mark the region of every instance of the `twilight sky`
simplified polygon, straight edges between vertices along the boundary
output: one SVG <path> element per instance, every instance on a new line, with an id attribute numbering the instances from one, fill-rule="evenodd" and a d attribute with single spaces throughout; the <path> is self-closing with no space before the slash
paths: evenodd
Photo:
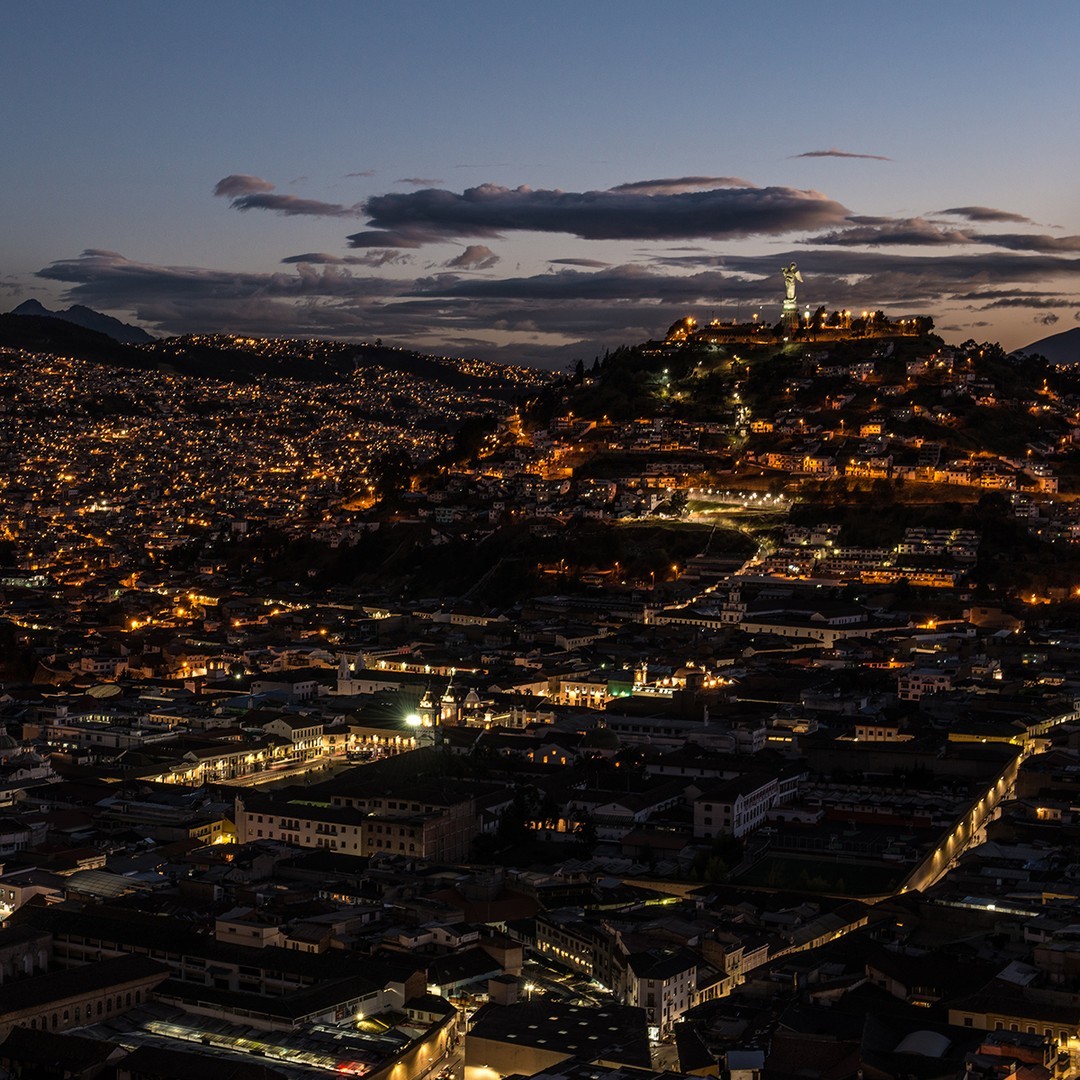
<path id="1" fill-rule="evenodd" d="M 800 304 L 933 314 L 947 339 L 999 340 L 1009 349 L 1079 324 L 1080 302 L 1080 144 L 1073 119 L 1080 99 L 1080 6 L 1066 0 L 869 2 L 560 0 L 529 4 L 431 0 L 214 1 L 39 0 L 6 5 L 0 52 L 0 190 L 4 205 L 0 309 L 35 295 L 48 306 L 83 303 L 162 333 L 209 331 L 374 339 L 438 351 L 558 365 L 661 334 L 675 318 L 778 318 L 782 265 L 795 259 L 803 273 Z"/>

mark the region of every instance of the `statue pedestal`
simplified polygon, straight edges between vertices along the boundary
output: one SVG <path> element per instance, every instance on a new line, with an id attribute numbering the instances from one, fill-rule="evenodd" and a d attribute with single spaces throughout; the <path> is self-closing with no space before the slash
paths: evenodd
<path id="1" fill-rule="evenodd" d="M 792 298 L 784 300 L 781 316 L 781 321 L 785 334 L 792 335 L 798 331 L 800 322 L 796 299 Z"/>

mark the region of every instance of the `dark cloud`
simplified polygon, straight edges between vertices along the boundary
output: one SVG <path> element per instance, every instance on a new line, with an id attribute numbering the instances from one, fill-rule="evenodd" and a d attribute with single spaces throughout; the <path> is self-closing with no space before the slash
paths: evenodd
<path id="1" fill-rule="evenodd" d="M 340 256 L 328 253 L 318 252 L 311 252 L 283 257 L 280 261 L 284 264 L 300 264 L 298 263 L 337 265 L 359 263 L 362 256 Z"/>
<path id="2" fill-rule="evenodd" d="M 612 264 L 599 260 L 584 258 L 561 258 L 548 260 L 550 264 L 585 268 L 600 269 L 606 268 Z"/>
<path id="3" fill-rule="evenodd" d="M 335 265 L 360 265 L 372 267 L 378 267 L 389 264 L 403 264 L 411 261 L 411 256 L 397 251 L 373 249 L 363 255 L 355 256 L 342 256 L 319 252 L 301 254 L 285 257 L 280 261 L 285 264 L 297 264 L 301 263 Z"/>
<path id="4" fill-rule="evenodd" d="M 39 278 L 67 283 L 66 297 L 93 307 L 130 307 L 148 300 L 188 300 L 236 301 L 256 297 L 290 299 L 309 297 L 333 297 L 362 298 L 391 295 L 402 286 L 383 278 L 355 277 L 346 270 L 329 267 L 319 271 L 313 265 L 302 263 L 297 265 L 295 274 L 242 273 L 185 267 L 164 267 L 134 262 L 116 253 L 91 250 L 76 259 L 56 261 L 36 274 Z"/>
<path id="5" fill-rule="evenodd" d="M 726 256 L 722 264 L 731 272 L 768 275 L 777 273 L 780 266 L 791 260 L 797 261 L 809 284 L 811 277 L 826 276 L 841 280 L 850 280 L 855 277 L 873 279 L 873 285 L 897 279 L 924 281 L 934 290 L 929 295 L 960 289 L 967 291 L 980 286 L 995 287 L 1010 282 L 1033 282 L 1080 274 L 1080 259 L 1067 259 L 1044 254 L 1022 254 L 1014 252 L 986 252 L 970 251 L 946 255 L 896 254 L 874 251 L 854 251 L 830 249 L 811 251 L 806 249 L 762 256 Z"/>
<path id="6" fill-rule="evenodd" d="M 446 267 L 474 270 L 487 269 L 492 267 L 501 260 L 487 245 L 468 245 L 461 254 L 445 263 Z"/>
<path id="7" fill-rule="evenodd" d="M 888 156 L 843 151 L 834 147 L 824 150 L 818 150 L 791 155 L 791 159 L 808 158 L 830 158 L 863 159 L 885 161 L 894 161 Z"/>
<path id="8" fill-rule="evenodd" d="M 1041 291 L 1036 293 L 1002 289 L 983 289 L 959 294 L 954 298 L 958 300 L 993 300 L 1001 298 L 1009 298 L 1018 299 L 1022 298 L 1043 299 L 1050 297 L 1070 297 L 1071 294 Z"/>
<path id="9" fill-rule="evenodd" d="M 256 209 L 269 210 L 284 216 L 348 217 L 358 215 L 361 211 L 361 205 L 347 206 L 308 199 L 293 195 L 284 195 L 255 193 L 234 198 L 230 204 L 231 208 L 241 211 Z"/>
<path id="10" fill-rule="evenodd" d="M 624 183 L 611 188 L 611 192 L 649 195 L 664 194 L 675 194 L 690 191 L 726 187 L 754 187 L 749 181 L 735 177 L 722 177 L 693 176 L 680 178 L 647 180 Z"/>
<path id="11" fill-rule="evenodd" d="M 230 207 L 240 211 L 259 209 L 272 211 L 284 216 L 308 216 L 331 217 L 358 216 L 361 206 L 344 206 L 296 196 L 272 194 L 275 185 L 258 177 L 245 174 L 230 174 L 215 184 L 214 195 L 231 198 Z M 295 184 L 307 178 L 299 177 L 289 183 Z"/>
<path id="12" fill-rule="evenodd" d="M 431 178 L 407 177 L 405 178 L 399 178 L 395 183 L 412 185 L 418 187 L 433 187 L 443 182 L 441 179 Z"/>
<path id="13" fill-rule="evenodd" d="M 963 217 L 974 222 L 1009 222 L 1027 224 L 1031 224 L 1031 219 L 1019 214 L 988 207 L 978 206 L 963 206 L 937 211 L 938 214 Z"/>
<path id="14" fill-rule="evenodd" d="M 860 222 L 856 226 L 813 238 L 806 243 L 851 246 L 912 245 L 943 245 L 972 243 L 972 235 L 964 230 L 944 229 L 922 218 L 915 218 L 891 220 L 878 218 L 870 219 L 853 219 Z"/>
<path id="15" fill-rule="evenodd" d="M 513 299 L 534 301 L 585 300 L 611 302 L 652 300 L 688 304 L 707 302 L 715 303 L 717 297 L 759 296 L 770 291 L 758 282 L 743 281 L 717 272 L 707 271 L 691 276 L 677 276 L 658 273 L 636 264 L 628 264 L 593 273 L 565 270 L 520 278 L 428 282 L 421 279 L 415 283 L 420 292 L 437 292 L 444 296 L 495 299 Z"/>
<path id="16" fill-rule="evenodd" d="M 374 176 L 377 172 L 373 169 L 366 170 L 361 170 L 344 174 L 346 178 L 365 178 Z"/>
<path id="17" fill-rule="evenodd" d="M 1051 326 L 1055 324 L 1059 321 L 1059 316 L 1051 313 L 1033 316 L 1033 322 L 1046 326 Z"/>
<path id="18" fill-rule="evenodd" d="M 218 181 L 213 190 L 214 196 L 233 198 L 241 196 L 269 192 L 274 190 L 275 185 L 261 178 L 247 174 L 231 174 Z"/>
<path id="19" fill-rule="evenodd" d="M 571 234 L 586 239 L 687 239 L 699 237 L 731 238 L 809 230 L 840 224 L 849 214 L 845 207 L 817 192 L 781 187 L 755 188 L 727 188 L 662 195 L 644 195 L 625 192 L 599 191 L 579 193 L 521 187 L 513 189 L 487 183 L 458 193 L 433 188 L 409 194 L 392 193 L 372 197 L 365 205 L 371 227 L 385 232 L 381 244 L 375 238 L 379 233 L 360 233 L 349 238 L 352 246 L 413 246 L 461 237 L 498 237 L 508 231 L 534 231 Z"/>
<path id="20" fill-rule="evenodd" d="M 1022 294 L 1014 296 L 1002 297 L 982 306 L 978 310 L 1006 309 L 1012 308 L 1054 309 L 1070 306 L 1077 301 L 1047 298 Z"/>
<path id="21" fill-rule="evenodd" d="M 1038 235 L 1026 234 L 980 234 L 976 239 L 980 243 L 1008 248 L 1012 250 L 1051 253 L 1073 253 L 1080 252 L 1080 236 L 1053 237 L 1045 234 Z"/>
<path id="22" fill-rule="evenodd" d="M 1045 234 L 1015 233 L 982 233 L 972 229 L 959 229 L 933 222 L 921 217 L 900 219 L 858 216 L 851 216 L 848 220 L 854 226 L 808 239 L 805 243 L 845 246 L 881 246 L 885 245 L 930 246 L 964 244 L 974 244 L 1007 248 L 1011 250 L 1047 253 L 1080 253 L 1080 235 L 1056 237 Z"/>
<path id="23" fill-rule="evenodd" d="M 347 236 L 349 246 L 355 248 L 420 248 L 424 243 L 436 241 L 441 238 L 433 236 L 420 236 L 404 230 L 387 231 L 364 231 Z"/>

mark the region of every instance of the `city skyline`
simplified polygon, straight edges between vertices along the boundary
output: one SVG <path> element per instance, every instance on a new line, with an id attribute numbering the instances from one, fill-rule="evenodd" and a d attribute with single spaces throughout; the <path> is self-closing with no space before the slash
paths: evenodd
<path id="1" fill-rule="evenodd" d="M 617 345 L 660 335 L 680 313 L 724 320 L 779 316 L 782 265 L 796 260 L 807 278 L 798 295 L 812 306 L 882 308 L 895 315 L 930 312 L 947 339 L 998 340 L 1011 349 L 1077 324 L 1080 216 L 1066 178 L 1076 170 L 1077 148 L 1053 136 L 1054 109 L 1076 92 L 1067 50 L 1080 16 L 1057 5 L 916 5 L 872 15 L 844 2 L 810 12 L 786 2 L 755 12 L 684 3 L 669 14 L 641 5 L 593 5 L 584 13 L 560 3 L 518 13 L 475 2 L 456 12 L 421 4 L 402 8 L 329 4 L 302 15 L 278 4 L 187 5 L 172 11 L 117 2 L 91 13 L 56 3 L 11 12 L 4 69 L 9 101 L 31 102 L 6 114 L 4 180 L 10 207 L 8 259 L 0 274 L 8 308 L 34 295 L 50 307 L 81 302 L 166 334 L 193 331 L 360 338 L 557 366 Z"/>

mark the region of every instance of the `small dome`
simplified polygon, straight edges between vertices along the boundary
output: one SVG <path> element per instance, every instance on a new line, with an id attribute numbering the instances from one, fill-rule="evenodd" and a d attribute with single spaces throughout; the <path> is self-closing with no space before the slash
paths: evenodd
<path id="1" fill-rule="evenodd" d="M 941 1058 L 950 1047 L 951 1041 L 943 1034 L 923 1029 L 909 1033 L 895 1048 L 894 1053 L 907 1053 L 932 1058 Z"/>

